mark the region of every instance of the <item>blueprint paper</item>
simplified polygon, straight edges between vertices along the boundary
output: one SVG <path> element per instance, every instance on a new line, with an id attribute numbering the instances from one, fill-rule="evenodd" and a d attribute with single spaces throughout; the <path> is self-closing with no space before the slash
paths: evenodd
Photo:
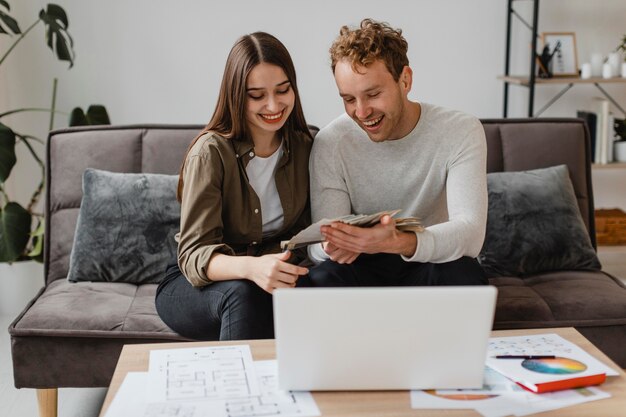
<path id="1" fill-rule="evenodd" d="M 243 398 L 260 394 L 249 345 L 208 347 L 154 350 L 150 351 L 149 371 L 151 376 L 149 383 L 150 387 L 149 398 L 150 402 L 157 402 L 181 400 L 204 400 L 238 398 Z"/>

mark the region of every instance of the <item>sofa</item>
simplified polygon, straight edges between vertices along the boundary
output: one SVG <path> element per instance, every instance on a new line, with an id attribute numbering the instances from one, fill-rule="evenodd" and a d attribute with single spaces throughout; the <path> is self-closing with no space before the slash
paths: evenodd
<path id="1" fill-rule="evenodd" d="M 81 180 L 87 167 L 116 172 L 176 174 L 189 143 L 203 126 L 197 125 L 134 125 L 67 128 L 51 132 L 48 139 L 46 159 L 47 170 L 45 212 L 46 221 L 44 271 L 44 286 L 10 326 L 14 382 L 17 388 L 37 388 L 44 398 L 55 397 L 58 387 L 105 387 L 109 384 L 123 344 L 182 341 L 187 340 L 169 329 L 156 314 L 154 302 L 156 283 L 137 285 L 121 282 L 67 282 L 68 270 L 82 195 Z M 489 280 L 499 291 L 493 329 L 543 328 L 573 326 L 622 367 L 626 367 L 626 289 L 618 279 L 599 270 L 584 269 L 580 270 L 557 270 L 521 276 L 494 276 Z M 591 177 L 589 132 L 581 119 L 502 119 L 483 121 L 488 147 L 488 173 L 523 171 L 563 164 L 567 166 L 584 226 L 585 239 L 595 248 L 594 211 Z"/>

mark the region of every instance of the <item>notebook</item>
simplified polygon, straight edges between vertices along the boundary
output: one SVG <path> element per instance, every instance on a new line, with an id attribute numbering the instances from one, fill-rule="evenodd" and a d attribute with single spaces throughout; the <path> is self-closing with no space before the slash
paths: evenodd
<path id="1" fill-rule="evenodd" d="M 497 291 L 493 286 L 471 287 L 300 288 L 290 289 L 279 289 L 274 292 L 274 317 L 279 388 L 286 390 L 388 390 L 466 388 L 478 388 L 482 386 L 487 345 L 493 321 Z"/>
<path id="2" fill-rule="evenodd" d="M 515 382 L 519 385 L 535 393 L 540 393 L 587 386 L 600 384 L 604 382 L 607 375 L 617 375 L 617 372 L 606 366 L 586 352 L 580 347 L 556 334 L 541 334 L 535 335 L 502 337 L 489 339 L 487 365 Z"/>

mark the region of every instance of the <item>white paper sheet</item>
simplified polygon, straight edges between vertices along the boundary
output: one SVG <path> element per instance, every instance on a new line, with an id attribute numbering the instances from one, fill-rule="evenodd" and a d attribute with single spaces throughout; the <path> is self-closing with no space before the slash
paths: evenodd
<path id="1" fill-rule="evenodd" d="M 229 417 L 225 411 L 223 402 L 217 401 L 164 402 L 156 402 L 150 403 L 148 399 L 148 388 L 151 375 L 147 372 L 129 372 L 126 376 L 107 411 L 104 417 L 203 417 L 207 416 L 222 417 Z"/>
<path id="2" fill-rule="evenodd" d="M 485 380 L 483 389 L 411 391 L 411 407 L 417 409 L 474 409 L 485 417 L 502 417 L 510 415 L 524 416 L 545 411 L 567 407 L 585 402 L 607 398 L 611 395 L 594 387 L 560 391 L 554 393 L 534 394 L 521 388 L 511 381 L 494 371 L 487 368 L 485 372 Z"/>
<path id="3" fill-rule="evenodd" d="M 260 395 L 227 399 L 177 400 L 151 402 L 148 393 L 152 375 L 148 372 L 135 373 L 131 372 L 127 374 L 108 410 L 105 417 L 205 417 L 300 417 L 319 416 L 320 412 L 310 392 L 288 392 L 277 390 L 277 368 L 276 361 L 260 361 L 254 363 L 260 389 Z"/>
<path id="4" fill-rule="evenodd" d="M 249 345 L 235 345 L 230 346 L 153 350 L 150 353 L 149 371 L 151 375 L 149 398 L 150 402 L 159 402 L 177 400 L 205 400 L 250 397 L 260 393 Z"/>

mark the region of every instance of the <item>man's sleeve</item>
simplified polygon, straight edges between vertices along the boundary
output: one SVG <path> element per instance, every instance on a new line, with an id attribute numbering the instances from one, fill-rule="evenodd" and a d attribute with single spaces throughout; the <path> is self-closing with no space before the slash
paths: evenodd
<path id="1" fill-rule="evenodd" d="M 322 129 L 315 138 L 313 145 L 309 162 L 312 222 L 316 222 L 324 218 L 333 218 L 351 213 L 351 205 L 346 183 L 341 166 L 341 157 L 337 145 L 340 139 L 336 133 L 331 132 L 327 129 Z M 319 244 L 309 246 L 309 256 L 315 263 L 319 263 L 329 258 Z"/>
<path id="2" fill-rule="evenodd" d="M 417 248 L 415 254 L 411 257 L 403 257 L 405 261 L 442 263 L 456 260 L 463 256 L 477 257 L 482 247 L 485 235 L 488 203 L 487 198 L 486 163 L 486 156 L 487 152 L 485 134 L 481 123 L 477 119 L 473 126 L 460 144 L 458 152 L 452 155 L 447 165 L 446 195 L 447 201 L 449 220 L 443 223 L 427 227 L 424 232 L 417 233 Z"/>

